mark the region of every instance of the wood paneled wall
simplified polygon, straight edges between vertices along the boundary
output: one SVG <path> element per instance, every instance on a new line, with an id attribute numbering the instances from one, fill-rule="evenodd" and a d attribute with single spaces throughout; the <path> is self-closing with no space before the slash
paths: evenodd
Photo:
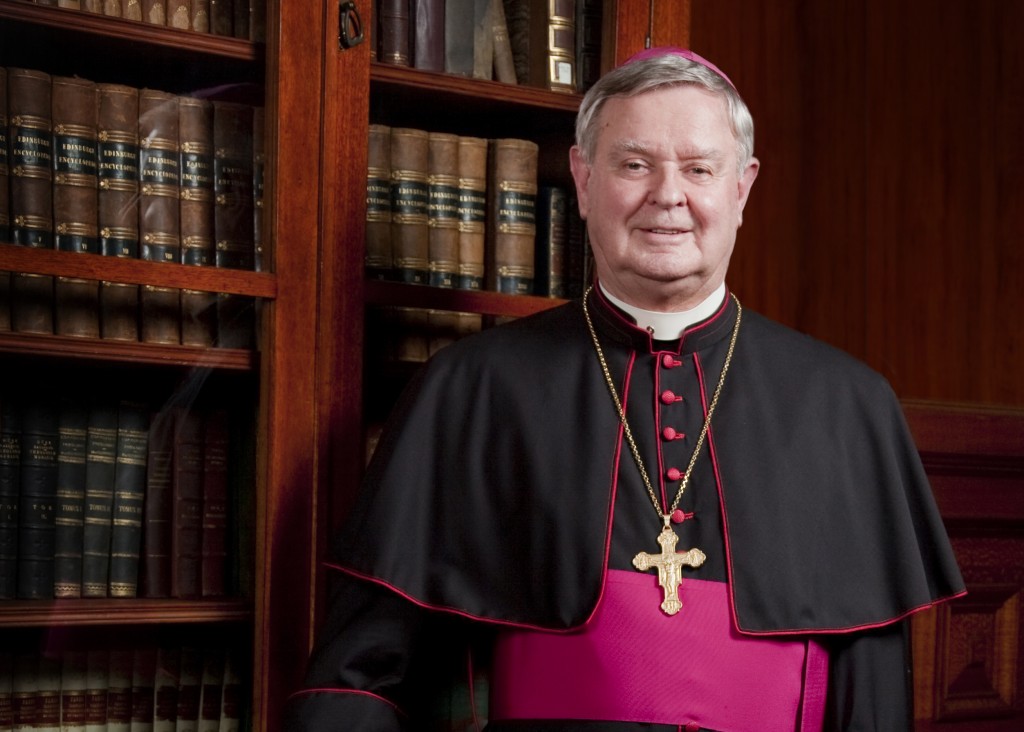
<path id="1" fill-rule="evenodd" d="M 730 282 L 745 304 L 855 354 L 886 375 L 902 398 L 1024 407 L 1024 84 L 1023 3 L 988 0 L 973 2 L 834 0 L 827 3 L 750 3 L 739 0 L 693 0 L 691 35 L 693 48 L 716 62 L 733 78 L 751 107 L 757 128 L 756 152 L 762 162 L 733 259 Z"/>

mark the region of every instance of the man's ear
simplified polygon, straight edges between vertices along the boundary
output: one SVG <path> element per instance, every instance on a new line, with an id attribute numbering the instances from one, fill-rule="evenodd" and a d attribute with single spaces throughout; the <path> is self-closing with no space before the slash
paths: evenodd
<path id="1" fill-rule="evenodd" d="M 591 171 L 590 166 L 584 161 L 582 153 L 578 146 L 574 145 L 570 150 L 570 166 L 575 185 L 580 215 L 583 219 L 587 219 L 588 203 L 588 190 L 587 186 Z"/>
<path id="2" fill-rule="evenodd" d="M 737 186 L 738 202 L 738 225 L 742 224 L 742 215 L 752 187 L 759 171 L 760 164 L 758 159 L 752 157 L 749 163 L 739 177 Z"/>

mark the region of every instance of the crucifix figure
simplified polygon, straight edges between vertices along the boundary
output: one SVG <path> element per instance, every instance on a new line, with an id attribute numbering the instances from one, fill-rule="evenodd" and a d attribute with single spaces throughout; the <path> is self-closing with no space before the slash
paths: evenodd
<path id="1" fill-rule="evenodd" d="M 666 517 L 664 527 L 658 538 L 658 542 L 661 547 L 661 554 L 638 553 L 633 560 L 633 565 L 640 571 L 646 571 L 652 567 L 657 567 L 659 583 L 663 590 L 664 598 L 660 606 L 665 614 L 671 616 L 677 613 L 683 605 L 678 596 L 678 589 L 682 582 L 681 566 L 700 567 L 706 559 L 705 553 L 696 548 L 692 548 L 685 552 L 675 552 L 678 537 L 670 527 L 668 517 Z"/>

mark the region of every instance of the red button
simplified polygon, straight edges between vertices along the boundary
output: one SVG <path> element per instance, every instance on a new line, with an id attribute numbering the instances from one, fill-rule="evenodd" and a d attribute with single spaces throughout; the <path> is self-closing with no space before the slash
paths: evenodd
<path id="1" fill-rule="evenodd" d="M 669 441 L 678 439 L 682 439 L 686 436 L 682 433 L 677 432 L 673 427 L 667 427 L 662 430 L 662 436 L 664 440 Z"/>
<path id="2" fill-rule="evenodd" d="M 678 396 L 670 390 L 666 390 L 661 393 L 660 398 L 662 402 L 667 405 L 684 400 L 682 396 Z"/>
<path id="3" fill-rule="evenodd" d="M 687 514 L 680 509 L 675 509 L 671 515 L 671 521 L 676 524 L 682 523 L 687 519 Z"/>
<path id="4" fill-rule="evenodd" d="M 684 728 L 686 732 L 699 732 L 700 726 L 698 723 L 690 722 L 685 724 Z"/>
<path id="5" fill-rule="evenodd" d="M 680 480 L 682 476 L 682 472 L 677 468 L 673 467 L 666 470 L 666 477 L 671 481 L 675 481 Z"/>
<path id="6" fill-rule="evenodd" d="M 676 359 L 672 356 L 668 354 L 664 354 L 662 358 L 662 364 L 664 368 L 673 368 L 682 365 L 682 362 Z"/>

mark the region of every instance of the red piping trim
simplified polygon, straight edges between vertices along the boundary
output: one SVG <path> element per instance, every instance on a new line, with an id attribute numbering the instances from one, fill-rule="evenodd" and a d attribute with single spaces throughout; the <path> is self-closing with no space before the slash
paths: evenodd
<path id="1" fill-rule="evenodd" d="M 315 687 L 296 691 L 289 695 L 289 699 L 293 699 L 300 696 L 319 693 L 345 694 L 363 696 L 375 699 L 389 706 L 397 713 L 404 717 L 408 716 L 398 705 L 386 698 L 375 693 L 362 690 L 344 688 L 326 687 Z"/>

